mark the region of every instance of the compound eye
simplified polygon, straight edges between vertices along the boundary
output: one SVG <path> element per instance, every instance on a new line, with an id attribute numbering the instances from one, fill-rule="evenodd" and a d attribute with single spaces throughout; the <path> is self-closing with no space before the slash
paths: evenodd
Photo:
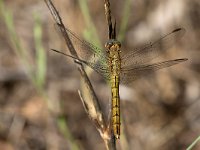
<path id="1" fill-rule="evenodd" d="M 106 48 L 110 49 L 110 47 L 114 44 L 111 42 L 107 42 L 105 45 Z"/>

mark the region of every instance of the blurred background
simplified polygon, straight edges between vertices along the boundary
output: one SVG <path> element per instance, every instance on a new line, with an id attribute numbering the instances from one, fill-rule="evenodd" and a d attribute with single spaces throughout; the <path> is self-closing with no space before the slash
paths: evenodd
<path id="1" fill-rule="evenodd" d="M 105 149 L 104 143 L 95 127 L 86 114 L 78 94 L 80 87 L 80 76 L 73 61 L 49 50 L 52 48 L 68 51 L 66 46 L 62 38 L 57 32 L 55 28 L 55 24 L 47 7 L 43 1 L 39 0 L 31 0 L 27 1 L 19 0 L 0 0 L 0 114 L 0 150 L 7 150 L 100 150 Z M 117 143 L 118 149 L 151 150 L 182 150 L 187 148 L 200 134 L 200 41 L 200 0 L 123 0 L 119 1 L 111 0 L 111 7 L 113 19 L 116 19 L 117 23 L 118 38 L 122 43 L 122 50 L 131 50 L 144 45 L 179 27 L 185 28 L 186 32 L 182 39 L 177 42 L 175 46 L 169 49 L 167 53 L 154 60 L 155 61 L 179 58 L 188 58 L 188 61 L 172 67 L 159 71 L 148 77 L 139 79 L 130 86 L 121 86 L 120 93 L 121 98 L 122 122 L 123 132 L 121 138 Z M 56 0 L 54 2 L 66 26 L 80 37 L 102 48 L 108 37 L 103 1 L 81 0 Z M 108 86 L 98 74 L 92 73 L 90 78 L 100 100 L 101 106 L 107 118 L 108 115 L 110 95 L 110 90 Z M 200 144 L 197 144 L 194 149 L 200 149 Z"/>

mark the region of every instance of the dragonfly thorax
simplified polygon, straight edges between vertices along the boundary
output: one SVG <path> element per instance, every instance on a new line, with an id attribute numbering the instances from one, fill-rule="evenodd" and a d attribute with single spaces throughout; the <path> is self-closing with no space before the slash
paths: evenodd
<path id="1" fill-rule="evenodd" d="M 107 49 L 108 62 L 109 67 L 110 65 L 109 69 L 110 67 L 110 72 L 112 77 L 110 78 L 119 78 L 115 76 L 119 76 L 121 67 L 121 60 L 120 56 L 121 50 L 120 51 L 121 44 L 120 42 L 114 39 L 112 39 L 108 41 L 105 45 L 105 46 Z"/>

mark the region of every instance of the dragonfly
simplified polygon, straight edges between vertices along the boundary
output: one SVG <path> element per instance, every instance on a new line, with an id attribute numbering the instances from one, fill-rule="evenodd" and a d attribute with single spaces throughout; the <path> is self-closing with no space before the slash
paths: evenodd
<path id="1" fill-rule="evenodd" d="M 163 53 L 177 42 L 183 36 L 185 32 L 185 28 L 178 28 L 163 36 L 157 40 L 148 44 L 144 48 L 137 49 L 124 53 L 121 49 L 121 43 L 117 39 L 112 37 L 116 37 L 116 35 L 111 36 L 111 38 L 106 42 L 105 46 L 105 50 L 103 50 L 84 40 L 83 40 L 77 36 L 71 31 L 69 29 L 65 28 L 74 46 L 78 53 L 78 57 L 71 55 L 55 49 L 51 49 L 54 51 L 61 54 L 74 59 L 76 62 L 81 63 L 88 66 L 101 75 L 102 75 L 105 80 L 109 82 L 111 89 L 111 103 L 112 110 L 111 108 L 112 120 L 111 118 L 113 132 L 116 139 L 120 139 L 120 105 L 119 84 L 128 84 L 143 76 L 150 74 L 158 70 L 178 64 L 189 59 L 183 58 L 154 63 L 148 63 L 153 59 Z M 56 24 L 61 28 L 63 27 Z"/>
<path id="2" fill-rule="evenodd" d="M 109 84 L 111 88 L 111 118 L 112 130 L 114 135 L 116 139 L 120 139 L 120 105 L 119 84 L 128 84 L 143 76 L 150 74 L 158 70 L 178 64 L 188 60 L 187 58 L 183 58 L 154 63 L 149 63 L 150 61 L 158 56 L 174 45 L 177 41 L 181 39 L 185 32 L 185 28 L 178 28 L 174 30 L 142 48 L 136 49 L 126 52 L 121 50 L 121 43 L 117 40 L 116 35 L 116 21 L 113 27 L 109 25 L 109 40 L 105 44 L 105 50 L 103 50 L 84 40 L 83 40 L 77 36 L 70 30 L 63 25 L 62 20 L 53 3 L 49 0 L 45 0 L 48 7 L 56 22 L 56 26 L 61 30 L 59 30 L 63 36 L 68 36 L 67 39 L 69 38 L 76 51 L 78 55 L 75 54 L 71 55 L 55 49 L 50 49 L 75 60 L 76 63 L 81 64 L 88 66 L 101 75 Z"/>

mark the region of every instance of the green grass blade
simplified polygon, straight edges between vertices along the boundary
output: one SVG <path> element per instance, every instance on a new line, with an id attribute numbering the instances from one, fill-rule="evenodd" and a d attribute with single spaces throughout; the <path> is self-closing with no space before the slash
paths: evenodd
<path id="1" fill-rule="evenodd" d="M 46 54 L 44 49 L 42 45 L 42 30 L 41 21 L 37 15 L 35 13 L 34 18 L 35 18 L 34 31 L 34 37 L 36 52 L 36 75 L 35 79 L 36 77 L 36 82 L 37 86 L 41 89 L 43 86 L 45 82 L 46 72 L 47 69 L 45 68 L 47 67 L 46 60 Z"/>
<path id="2" fill-rule="evenodd" d="M 200 141 L 200 135 L 187 149 L 185 150 L 192 150 L 193 147 L 194 149 L 194 147 L 197 143 L 198 142 Z"/>
<path id="3" fill-rule="evenodd" d="M 20 59 L 23 65 L 25 65 L 27 72 L 26 72 L 31 79 L 32 80 L 34 80 L 34 78 L 32 74 L 33 67 L 30 61 L 29 54 L 28 56 L 27 50 L 24 49 L 21 44 L 20 39 L 17 34 L 14 25 L 12 13 L 5 7 L 3 0 L 0 0 L 0 10 L 1 16 L 3 20 L 5 23 L 8 33 L 8 39 L 9 39 L 14 50 L 17 55 Z"/>
<path id="4" fill-rule="evenodd" d="M 124 6 L 122 16 L 122 20 L 120 26 L 118 37 L 118 40 L 122 42 L 124 39 L 128 23 L 129 17 L 130 17 L 131 5 L 131 0 L 126 0 Z"/>
<path id="5" fill-rule="evenodd" d="M 78 146 L 77 145 L 72 137 L 69 129 L 67 125 L 66 119 L 63 117 L 58 118 L 58 121 L 57 121 L 59 128 L 65 137 L 66 139 L 70 140 L 70 146 L 72 150 L 79 150 Z"/>
<path id="6" fill-rule="evenodd" d="M 88 6 L 87 1 L 88 0 L 79 0 L 79 3 L 83 16 L 86 23 L 87 28 L 86 29 L 83 34 L 86 40 L 101 48 L 102 47 L 101 44 L 100 39 L 98 37 L 97 31 L 95 26 L 93 22 L 92 21 Z"/>
<path id="7" fill-rule="evenodd" d="M 28 76 L 31 80 L 34 85 L 38 90 L 42 90 L 42 86 L 43 86 L 45 82 L 46 70 L 46 55 L 45 51 L 42 46 L 42 32 L 41 23 L 38 17 L 37 18 L 35 14 L 35 18 L 34 33 L 35 46 L 36 50 L 36 59 L 32 61 L 34 61 L 36 65 L 36 68 L 35 65 L 29 60 L 32 60 L 30 52 L 30 50 L 24 49 L 24 48 L 21 43 L 20 38 L 17 34 L 16 31 L 14 24 L 13 17 L 12 13 L 5 7 L 3 0 L 0 0 L 0 12 L 7 29 L 8 33 L 8 40 L 10 41 L 14 51 L 17 55 L 22 63 L 25 67 L 26 68 L 26 72 Z M 35 71 L 35 73 L 32 72 Z"/>

